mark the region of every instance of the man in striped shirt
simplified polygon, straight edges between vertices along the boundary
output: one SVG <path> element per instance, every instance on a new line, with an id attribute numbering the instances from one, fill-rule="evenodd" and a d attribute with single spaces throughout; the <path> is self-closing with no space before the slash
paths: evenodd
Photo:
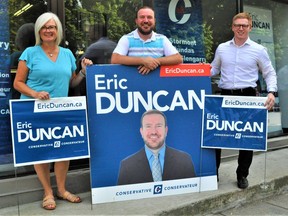
<path id="1" fill-rule="evenodd" d="M 154 70 L 161 65 L 174 65 L 182 63 L 183 61 L 182 57 L 166 36 L 157 33 L 152 30 L 155 28 L 155 14 L 152 8 L 145 6 L 138 10 L 135 21 L 137 26 L 137 29 L 128 34 L 121 37 L 112 55 L 111 59 L 111 63 L 113 64 L 134 65 L 138 66 L 138 72 L 144 75 L 149 73 Z"/>

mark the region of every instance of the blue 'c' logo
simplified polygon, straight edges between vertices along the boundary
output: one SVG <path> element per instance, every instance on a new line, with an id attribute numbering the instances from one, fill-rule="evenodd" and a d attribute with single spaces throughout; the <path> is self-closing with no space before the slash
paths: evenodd
<path id="1" fill-rule="evenodd" d="M 171 0 L 170 4 L 169 2 L 168 14 L 171 21 L 177 24 L 185 24 L 189 19 L 191 15 L 190 13 L 186 14 L 184 14 L 182 18 L 180 19 L 182 20 L 178 20 L 176 16 L 176 11 L 177 5 L 179 1 L 180 0 Z M 191 2 L 189 1 L 191 0 L 184 0 L 185 9 L 186 8 L 191 8 L 192 6 Z"/>
<path id="2" fill-rule="evenodd" d="M 161 194 L 162 192 L 162 185 L 155 185 L 154 187 L 153 194 Z"/>

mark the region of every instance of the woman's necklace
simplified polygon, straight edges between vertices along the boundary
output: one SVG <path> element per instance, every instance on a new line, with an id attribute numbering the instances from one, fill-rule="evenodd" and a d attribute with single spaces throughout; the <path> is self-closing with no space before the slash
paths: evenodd
<path id="1" fill-rule="evenodd" d="M 48 56 L 52 58 L 54 54 L 57 54 L 57 47 L 56 49 L 50 52 L 47 51 Z"/>
<path id="2" fill-rule="evenodd" d="M 54 50 L 50 51 L 46 51 L 47 55 L 51 58 L 52 58 L 54 54 L 57 54 L 58 48 L 57 46 Z"/>

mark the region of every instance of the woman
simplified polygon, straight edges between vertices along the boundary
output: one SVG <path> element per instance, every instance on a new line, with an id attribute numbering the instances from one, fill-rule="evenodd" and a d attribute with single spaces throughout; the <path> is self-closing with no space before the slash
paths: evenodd
<path id="1" fill-rule="evenodd" d="M 14 88 L 21 93 L 21 99 L 27 99 L 32 98 L 44 100 L 56 97 L 67 97 L 68 95 L 69 86 L 74 87 L 78 85 L 86 75 L 86 66 L 92 64 L 91 60 L 87 59 L 83 59 L 81 63 L 82 69 L 76 76 L 75 70 L 76 68 L 75 58 L 70 50 L 59 46 L 63 35 L 62 25 L 58 17 L 54 14 L 50 12 L 47 12 L 38 17 L 35 24 L 35 32 L 36 42 L 35 46 L 27 48 L 22 54 L 19 59 L 17 74 L 14 81 Z M 49 162 L 44 164 L 35 164 L 34 167 L 38 177 L 44 189 L 44 195 L 42 205 L 44 209 L 51 210 L 55 209 L 56 205 L 50 181 L 50 166 Z M 77 203 L 81 202 L 81 198 L 78 196 L 67 191 L 65 186 L 67 173 L 69 168 L 69 161 L 61 161 L 59 162 L 55 162 L 54 169 L 57 185 L 57 197 L 73 203 Z"/>

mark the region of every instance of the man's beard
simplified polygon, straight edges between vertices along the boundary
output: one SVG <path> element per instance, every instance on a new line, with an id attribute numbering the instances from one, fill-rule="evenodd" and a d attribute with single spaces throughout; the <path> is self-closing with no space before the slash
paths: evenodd
<path id="1" fill-rule="evenodd" d="M 138 31 L 142 34 L 144 35 L 148 35 L 152 33 L 153 29 L 152 27 L 149 31 L 144 31 L 140 28 L 142 27 L 138 27 Z"/>
<path id="2" fill-rule="evenodd" d="M 151 149 L 155 150 L 159 149 L 164 145 L 165 141 L 165 139 L 160 140 L 156 145 L 154 143 L 154 145 L 150 143 L 150 142 L 145 139 L 144 138 L 144 142 L 146 145 L 147 146 Z"/>

